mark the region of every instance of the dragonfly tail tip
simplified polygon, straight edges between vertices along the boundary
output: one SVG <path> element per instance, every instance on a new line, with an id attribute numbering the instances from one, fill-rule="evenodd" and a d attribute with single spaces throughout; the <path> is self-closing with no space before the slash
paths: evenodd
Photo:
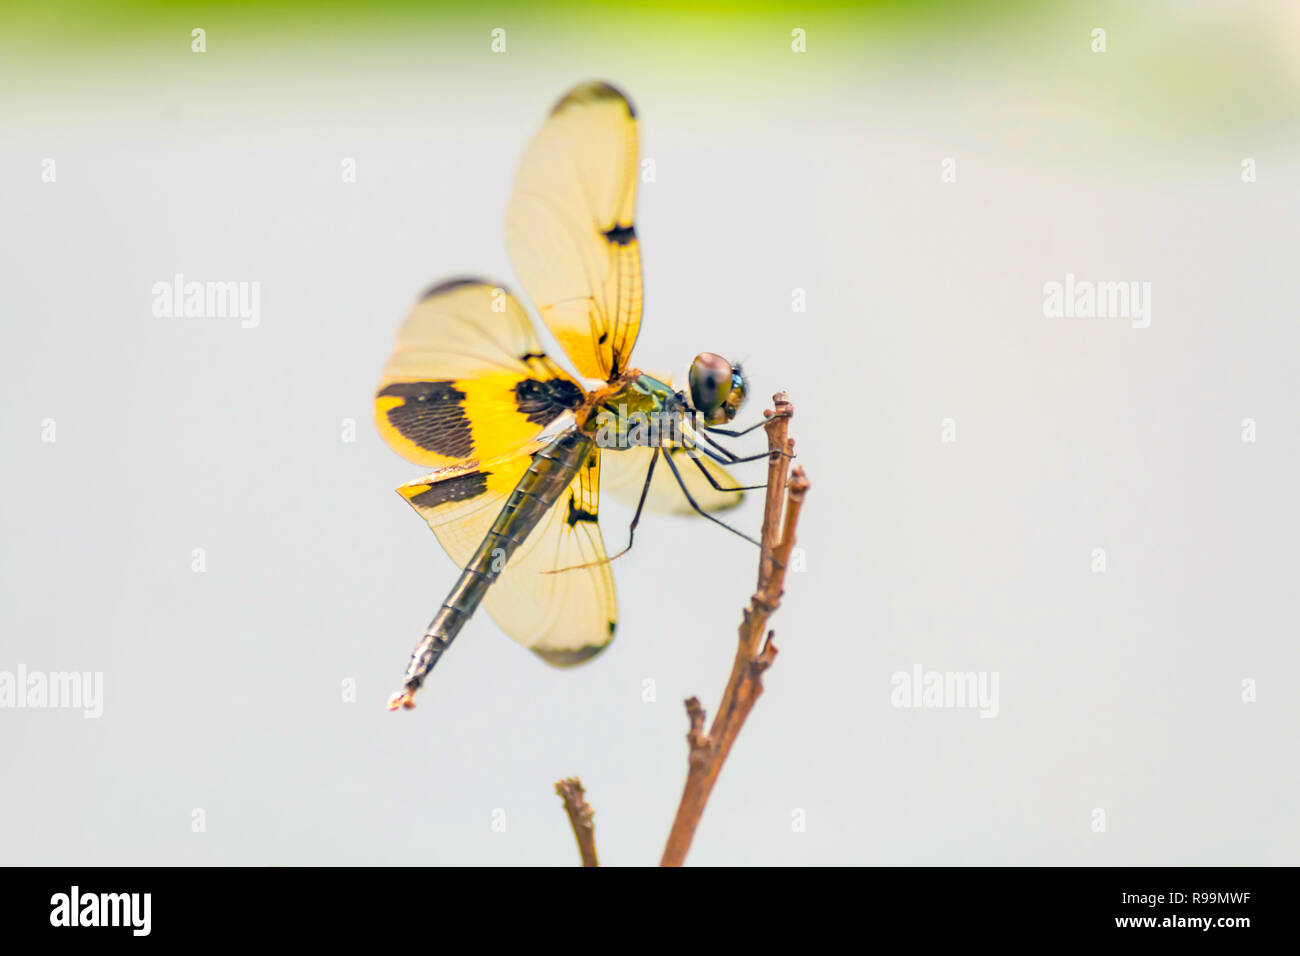
<path id="1" fill-rule="evenodd" d="M 391 696 L 388 702 L 387 709 L 391 711 L 401 708 L 406 709 L 413 709 L 415 705 L 412 693 L 408 688 Z"/>

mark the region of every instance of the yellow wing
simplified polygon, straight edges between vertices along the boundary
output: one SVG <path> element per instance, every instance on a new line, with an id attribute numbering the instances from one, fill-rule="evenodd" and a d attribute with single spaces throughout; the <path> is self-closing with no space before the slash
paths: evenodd
<path id="1" fill-rule="evenodd" d="M 524 309 L 505 289 L 481 280 L 460 279 L 438 284 L 419 301 L 401 328 L 394 353 L 385 367 L 375 401 L 376 427 L 394 451 L 421 465 L 443 466 L 471 460 L 484 461 L 517 452 L 555 419 L 582 402 L 583 390 L 543 353 Z"/>
<path id="2" fill-rule="evenodd" d="M 592 82 L 575 87 L 559 101 L 521 159 L 507 213 L 507 243 L 516 273 L 545 322 L 582 375 L 608 381 L 627 368 L 639 328 L 642 306 L 641 262 L 634 223 L 638 158 L 638 137 L 634 109 L 621 92 L 606 83 Z"/>
<path id="3" fill-rule="evenodd" d="M 612 575 L 597 520 L 601 454 L 594 448 L 575 479 L 512 556 L 483 602 L 487 611 L 507 634 L 555 666 L 573 665 L 591 658 L 610 642 L 617 624 L 617 605 Z M 425 518 L 452 559 L 462 568 L 470 562 L 519 479 L 528 469 L 531 455 L 547 442 L 532 442 L 522 453 L 482 464 L 473 463 L 445 468 L 398 488 L 399 493 Z"/>
<path id="4" fill-rule="evenodd" d="M 633 448 L 624 450 L 608 450 L 604 457 L 602 489 L 633 509 L 637 506 L 652 456 L 651 448 Z M 718 490 L 705 476 L 683 448 L 673 448 L 669 453 L 691 495 L 703 510 L 711 513 L 736 507 L 743 501 L 744 493 L 740 491 L 729 492 Z M 644 508 L 649 513 L 697 515 L 678 484 L 670 468 L 661 460 L 656 465 Z M 701 453 L 698 459 L 720 488 L 736 488 L 740 484 L 728 471 Z"/>

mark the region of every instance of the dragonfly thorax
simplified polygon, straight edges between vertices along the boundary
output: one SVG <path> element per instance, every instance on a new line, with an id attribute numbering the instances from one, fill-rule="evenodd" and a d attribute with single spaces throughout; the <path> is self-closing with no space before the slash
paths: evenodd
<path id="1" fill-rule="evenodd" d="M 685 395 L 663 382 L 633 370 L 593 396 L 591 408 L 583 423 L 583 429 L 592 435 L 597 447 L 604 449 L 624 449 L 638 447 L 676 447 L 685 444 L 688 430 L 692 427 L 695 413 Z"/>

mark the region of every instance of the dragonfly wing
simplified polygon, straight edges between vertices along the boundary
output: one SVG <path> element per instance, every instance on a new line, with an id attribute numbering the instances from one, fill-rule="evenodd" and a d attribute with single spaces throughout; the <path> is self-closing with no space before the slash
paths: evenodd
<path id="1" fill-rule="evenodd" d="M 483 602 L 490 615 L 508 635 L 558 667 L 581 663 L 608 645 L 617 626 L 617 605 L 612 575 L 597 520 L 601 457 L 594 447 L 572 482 L 510 558 Z M 470 562 L 520 477 L 528 470 L 531 452 L 547 444 L 539 441 L 529 446 L 530 452 L 480 465 L 470 464 L 440 470 L 400 487 L 399 491 L 428 522 L 451 557 L 463 568 Z"/>
<path id="2" fill-rule="evenodd" d="M 609 450 L 604 457 L 602 484 L 603 490 L 634 509 L 638 503 L 652 456 L 651 448 L 632 448 L 624 450 Z M 687 489 L 703 510 L 711 513 L 737 507 L 745 497 L 742 491 L 719 491 L 691 460 L 687 451 L 680 447 L 669 450 Z M 668 465 L 661 460 L 656 466 L 644 507 L 647 512 L 688 515 L 696 515 Z M 698 460 L 720 488 L 735 488 L 740 485 L 733 475 L 705 455 L 700 454 Z"/>
<path id="3" fill-rule="evenodd" d="M 548 441 L 532 441 L 518 453 L 482 463 L 472 461 L 442 468 L 398 487 L 398 492 L 425 519 L 448 554 L 460 568 L 466 567 L 485 538 L 510 494 L 529 467 L 532 453 L 546 446 Z"/>
<path id="4" fill-rule="evenodd" d="M 436 285 L 417 303 L 400 330 L 395 350 L 385 367 L 375 399 L 375 416 L 378 429 L 393 450 L 422 465 L 448 466 L 471 461 L 486 461 L 518 452 L 554 420 L 582 401 L 582 389 L 542 352 L 524 308 L 505 289 L 482 280 L 458 279 Z"/>
<path id="5" fill-rule="evenodd" d="M 512 557 L 497 585 L 484 600 L 490 614 L 506 632 L 553 665 L 564 666 L 580 663 L 595 655 L 613 639 L 617 621 L 617 606 L 612 573 L 598 523 L 601 454 L 593 447 L 572 483 Z"/>
<path id="6" fill-rule="evenodd" d="M 521 159 L 507 213 L 506 234 L 512 263 L 524 287 L 546 323 L 582 375 L 608 381 L 626 368 L 638 333 L 642 308 L 642 284 L 639 248 L 634 226 L 639 136 L 633 108 L 621 92 L 606 83 L 592 82 L 573 88 L 557 104 Z"/>

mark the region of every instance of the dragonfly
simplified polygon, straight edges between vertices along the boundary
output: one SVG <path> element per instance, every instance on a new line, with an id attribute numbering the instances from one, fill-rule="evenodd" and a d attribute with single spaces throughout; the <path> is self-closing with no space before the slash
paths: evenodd
<path id="1" fill-rule="evenodd" d="M 644 510 L 701 515 L 758 544 L 714 514 L 736 506 L 746 491 L 723 466 L 769 457 L 736 455 L 714 437 L 739 437 L 753 430 L 726 429 L 745 402 L 749 387 L 743 368 L 714 353 L 700 353 L 689 366 L 687 390 L 629 365 L 643 312 L 642 274 L 635 213 L 639 160 L 637 115 L 628 97 L 607 82 L 578 84 L 557 102 L 522 157 L 508 202 L 505 231 L 512 265 L 530 300 L 578 374 L 573 376 L 544 353 L 525 308 L 502 284 L 471 277 L 440 282 L 423 294 L 403 323 L 375 395 L 375 425 L 389 445 L 407 459 L 436 470 L 396 489 L 430 526 L 446 552 L 463 570 L 412 654 L 401 690 L 388 706 L 409 708 L 428 675 L 480 604 L 504 631 L 552 666 L 570 666 L 589 660 L 611 643 L 619 619 L 613 578 L 598 519 L 601 490 L 635 506 L 625 554 Z"/>

